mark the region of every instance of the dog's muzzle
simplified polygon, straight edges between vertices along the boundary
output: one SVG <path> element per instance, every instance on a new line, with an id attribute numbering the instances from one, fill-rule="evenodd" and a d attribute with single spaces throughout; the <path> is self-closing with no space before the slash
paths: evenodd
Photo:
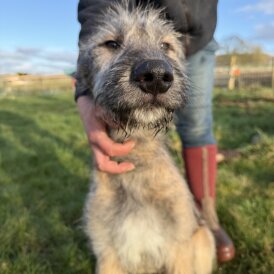
<path id="1" fill-rule="evenodd" d="M 171 66 L 168 62 L 161 60 L 149 60 L 138 64 L 133 68 L 131 75 L 131 79 L 143 92 L 151 94 L 155 96 L 158 94 L 164 93 L 168 91 L 172 84 L 174 79 L 173 74 L 173 70 Z"/>

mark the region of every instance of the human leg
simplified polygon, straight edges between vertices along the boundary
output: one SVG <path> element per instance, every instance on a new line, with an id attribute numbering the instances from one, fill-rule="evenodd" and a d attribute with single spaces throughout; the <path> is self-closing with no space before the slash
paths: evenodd
<path id="1" fill-rule="evenodd" d="M 176 123 L 177 129 L 183 144 L 183 156 L 185 164 L 187 180 L 196 202 L 198 206 L 201 210 L 208 224 L 215 236 L 217 246 L 218 260 L 221 262 L 230 261 L 234 256 L 235 250 L 232 242 L 228 236 L 219 224 L 216 212 L 215 205 L 216 172 L 217 168 L 216 160 L 217 148 L 212 127 L 213 123 L 212 112 L 212 94 L 214 74 L 215 56 L 215 52 L 217 48 L 217 44 L 213 39 L 206 47 L 195 54 L 188 59 L 187 73 L 190 81 L 190 88 L 188 92 L 188 102 L 186 106 L 176 112 Z"/>

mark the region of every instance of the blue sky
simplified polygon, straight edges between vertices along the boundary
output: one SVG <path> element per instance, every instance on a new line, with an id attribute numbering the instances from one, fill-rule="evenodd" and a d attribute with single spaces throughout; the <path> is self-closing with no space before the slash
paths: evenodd
<path id="1" fill-rule="evenodd" d="M 77 21 L 77 8 L 78 0 L 48 0 L 44 1 L 34 0 L 0 0 L 0 74 L 13 73 L 20 71 L 31 73 L 61 73 L 74 67 L 77 56 L 77 41 L 79 29 L 79 25 Z M 259 45 L 266 51 L 274 55 L 274 0 L 219 0 L 218 19 L 218 24 L 216 32 L 216 39 L 221 42 L 226 38 L 233 35 L 237 35 L 253 44 Z"/>

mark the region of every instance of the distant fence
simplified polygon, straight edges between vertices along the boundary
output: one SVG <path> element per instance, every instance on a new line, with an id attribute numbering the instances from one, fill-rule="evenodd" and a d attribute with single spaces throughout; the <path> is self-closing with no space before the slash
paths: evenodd
<path id="1" fill-rule="evenodd" d="M 260 87 L 265 87 L 274 88 L 274 74 L 272 68 L 256 69 L 240 68 L 237 70 L 233 71 L 229 67 L 225 68 L 215 68 L 215 86 L 225 88 L 231 89 L 240 88 L 255 87 L 253 88 Z"/>
<path id="2" fill-rule="evenodd" d="M 236 57 L 232 57 L 229 63 L 223 63 L 217 62 L 215 70 L 215 86 L 225 88 L 231 89 L 244 88 L 255 87 L 253 88 L 262 87 L 266 87 L 274 89 L 274 57 L 271 61 L 264 64 L 257 65 L 255 64 L 242 64 L 238 61 L 237 61 Z"/>
<path id="3" fill-rule="evenodd" d="M 6 75 L 4 76 L 0 76 L 0 93 L 12 93 L 16 92 L 20 93 L 21 92 L 25 93 L 38 92 L 55 92 L 67 90 L 72 90 L 72 77 L 65 75 L 52 75 L 48 76 L 40 75 L 42 76 L 26 75 Z"/>
<path id="4" fill-rule="evenodd" d="M 266 87 L 274 89 L 274 70 L 273 66 L 256 67 L 240 66 L 221 66 L 217 64 L 215 71 L 215 86 L 218 87 L 231 89 L 244 88 L 253 88 Z M 0 74 L 0 94 L 15 93 L 33 93 L 42 92 L 51 93 L 63 91 L 71 91 L 73 87 L 73 82 L 71 77 L 66 75 L 39 76 L 27 75 L 11 75 L 1 76 Z"/>

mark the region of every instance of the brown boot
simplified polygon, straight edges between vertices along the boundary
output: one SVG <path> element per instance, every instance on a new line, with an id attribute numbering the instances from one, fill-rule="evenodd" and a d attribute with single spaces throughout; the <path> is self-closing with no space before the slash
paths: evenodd
<path id="1" fill-rule="evenodd" d="M 183 154 L 185 165 L 187 179 L 191 192 L 192 192 L 197 205 L 201 211 L 208 225 L 211 229 L 215 237 L 218 262 L 221 263 L 227 262 L 233 259 L 235 255 L 235 249 L 232 241 L 223 228 L 220 226 L 216 212 L 215 205 L 216 176 L 217 166 L 216 161 L 217 149 L 216 145 L 206 145 L 206 146 L 187 148 L 184 149 Z"/>

